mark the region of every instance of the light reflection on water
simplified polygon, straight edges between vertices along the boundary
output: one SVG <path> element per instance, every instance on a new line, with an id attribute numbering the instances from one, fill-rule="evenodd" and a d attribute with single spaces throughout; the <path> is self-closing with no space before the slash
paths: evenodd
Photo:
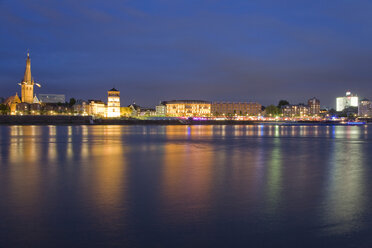
<path id="1" fill-rule="evenodd" d="M 371 127 L 363 126 L 307 126 L 252 125 L 248 126 L 0 126 L 0 220 L 0 247 L 44 246 L 52 244 L 62 247 L 79 245 L 92 247 L 109 246 L 152 246 L 155 242 L 157 247 L 221 246 L 247 244 L 266 248 L 277 244 L 295 248 L 299 238 L 303 247 L 324 244 L 363 247 L 369 247 L 372 226 L 371 205 L 371 139 L 369 135 Z"/>

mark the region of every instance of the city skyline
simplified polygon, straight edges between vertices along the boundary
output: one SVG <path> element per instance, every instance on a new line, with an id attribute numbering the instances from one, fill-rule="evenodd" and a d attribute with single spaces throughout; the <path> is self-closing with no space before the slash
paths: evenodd
<path id="1" fill-rule="evenodd" d="M 160 100 L 185 99 L 200 99 L 212 101 L 256 101 L 264 105 L 275 104 L 282 98 L 296 105 L 314 96 L 321 100 L 322 106 L 335 107 L 335 98 L 350 90 L 362 97 L 372 97 L 372 90 L 368 86 L 372 79 L 368 64 L 372 54 L 369 45 L 372 35 L 368 28 L 372 23 L 367 14 L 372 7 L 369 3 L 361 1 L 348 2 L 343 0 L 337 5 L 329 5 L 316 1 L 304 5 L 291 1 L 281 4 L 271 1 L 256 3 L 245 3 L 239 0 L 233 3 L 209 1 L 197 3 L 180 1 L 177 5 L 167 1 L 159 3 L 150 0 L 145 3 L 114 1 L 110 3 L 88 2 L 71 2 L 59 3 L 55 1 L 20 1 L 4 2 L 0 3 L 0 31 L 6 38 L 1 40 L 0 53 L 0 80 L 4 97 L 15 94 L 14 85 L 21 80 L 26 52 L 29 48 L 33 61 L 33 75 L 43 86 L 38 93 L 64 93 L 69 97 L 102 99 L 108 89 L 115 87 L 121 90 L 123 103 L 127 104 L 134 101 L 146 106 L 156 105 Z"/>
<path id="2" fill-rule="evenodd" d="M 22 83 L 18 83 L 18 85 L 21 85 L 21 96 L 23 96 L 23 83 L 25 80 L 27 74 L 29 78 L 28 80 L 33 82 L 34 78 L 33 75 L 31 78 L 30 61 L 30 56 L 29 49 L 27 50 L 26 63 L 26 69 Z M 37 100 L 37 96 L 50 95 L 54 95 L 52 94 L 44 94 L 47 92 L 44 92 L 36 94 L 36 92 L 32 91 L 31 93 L 30 100 L 31 98 L 30 103 L 32 103 L 32 99 L 34 95 Z M 211 102 L 220 103 L 218 102 L 233 103 L 239 103 L 239 101 L 235 101 L 227 100 L 222 101 L 208 100 Z M 92 99 L 94 98 L 90 97 L 89 97 L 85 99 L 80 98 L 76 96 L 70 96 L 71 98 L 83 100 Z M 291 102 L 289 102 L 290 105 L 303 104 L 305 104 L 305 101 L 301 101 L 297 103 Z M 335 107 L 331 105 L 331 106 L 320 105 L 324 108 L 334 109 L 338 106 Z M 65 96 L 65 92 L 60 92 L 58 93 L 63 94 L 59 96 Z M 275 103 L 269 103 L 271 104 L 267 104 L 267 106 L 271 105 L 275 105 Z M 40 89 L 40 84 L 36 83 L 35 83 Z M 350 90 L 346 91 L 346 95 L 351 92 L 349 91 Z M 284 98 L 280 98 L 282 99 L 278 100 L 279 102 L 284 100 Z M 135 100 L 132 101 L 131 104 L 135 104 Z M 157 103 L 159 103 L 163 102 L 163 100 L 161 100 Z M 100 95 L 97 99 L 101 100 Z M 16 94 L 18 94 L 18 91 L 16 91 Z M 194 99 L 192 100 L 196 100 L 198 99 Z M 358 96 L 357 94 L 354 95 Z M 336 97 L 339 98 L 341 97 Z M 171 99 L 174 100 L 176 99 Z"/>

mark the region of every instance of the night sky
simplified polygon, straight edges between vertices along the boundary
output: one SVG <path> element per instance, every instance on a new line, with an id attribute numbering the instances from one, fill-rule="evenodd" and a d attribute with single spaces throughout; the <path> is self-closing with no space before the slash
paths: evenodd
<path id="1" fill-rule="evenodd" d="M 0 0 L 0 96 L 6 97 L 20 91 L 18 84 L 23 77 L 27 49 L 30 49 L 33 78 L 43 86 L 35 93 L 59 93 L 80 99 L 101 99 L 106 101 L 106 91 L 114 86 L 121 91 L 122 106 L 134 101 L 141 106 L 155 105 L 161 100 L 184 99 L 196 99 L 216 101 L 256 101 L 265 105 L 278 102 L 281 98 L 296 104 L 314 96 L 320 99 L 322 106 L 334 107 L 336 96 L 344 95 L 348 89 L 362 97 L 372 98 L 372 2 L 352 0 L 324 1 L 313 0 L 303 1 L 205 0 L 160 0 L 156 1 L 90 0 Z"/>

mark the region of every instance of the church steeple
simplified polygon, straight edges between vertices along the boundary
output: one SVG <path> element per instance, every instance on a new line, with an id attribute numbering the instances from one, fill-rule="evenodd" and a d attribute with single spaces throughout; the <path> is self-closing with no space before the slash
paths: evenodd
<path id="1" fill-rule="evenodd" d="M 24 75 L 23 83 L 30 84 L 32 84 L 31 67 L 31 63 L 29 53 L 28 51 L 27 54 L 26 67 Z"/>
<path id="2" fill-rule="evenodd" d="M 31 63 L 30 59 L 29 52 L 27 52 L 26 67 L 23 80 L 22 81 L 20 84 L 21 86 L 21 96 L 22 102 L 29 103 L 33 103 L 34 93 L 34 82 L 31 75 Z"/>
<path id="3" fill-rule="evenodd" d="M 31 103 L 29 104 L 33 103 L 34 97 L 34 85 L 41 87 L 40 84 L 36 83 L 34 83 L 34 81 L 31 75 L 31 64 L 29 52 L 27 52 L 26 67 L 23 80 L 22 81 L 22 82 L 18 84 L 21 85 L 21 96 L 22 102 Z"/>

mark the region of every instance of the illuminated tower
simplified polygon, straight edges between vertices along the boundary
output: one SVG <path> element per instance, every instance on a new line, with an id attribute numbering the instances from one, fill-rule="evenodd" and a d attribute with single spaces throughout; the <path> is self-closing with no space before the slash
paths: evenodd
<path id="1" fill-rule="evenodd" d="M 21 101 L 27 103 L 33 103 L 34 95 L 34 85 L 40 86 L 39 84 L 35 83 L 31 75 L 31 63 L 29 53 L 27 53 L 26 67 L 23 80 L 22 81 L 22 82 L 18 84 L 21 85 Z"/>
<path id="2" fill-rule="evenodd" d="M 107 117 L 115 118 L 116 117 L 120 117 L 120 91 L 119 91 L 114 88 L 108 91 L 107 115 Z"/>

